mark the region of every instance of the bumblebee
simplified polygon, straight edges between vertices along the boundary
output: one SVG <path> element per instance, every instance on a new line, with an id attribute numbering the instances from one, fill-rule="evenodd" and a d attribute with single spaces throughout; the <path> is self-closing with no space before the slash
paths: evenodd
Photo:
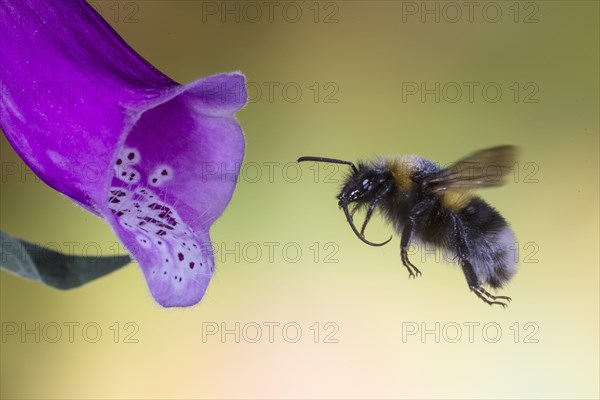
<path id="1" fill-rule="evenodd" d="M 516 148 L 512 146 L 500 146 L 476 152 L 445 168 L 433 162 L 414 155 L 379 159 L 373 162 L 360 162 L 356 165 L 349 161 L 311 156 L 299 157 L 298 162 L 310 161 L 348 165 L 351 169 L 337 198 L 349 225 L 359 239 L 370 246 L 383 246 L 393 238 L 378 244 L 365 239 L 365 230 L 376 208 L 393 227 L 400 237 L 400 251 L 402 263 L 407 269 L 410 277 L 420 276 L 421 272 L 408 258 L 409 243 L 414 242 L 435 247 L 442 250 L 460 264 L 470 290 L 486 303 L 506 306 L 511 297 L 491 295 L 483 286 L 499 289 L 512 278 L 516 271 L 515 235 L 500 213 L 471 191 L 475 189 L 502 186 L 516 158 Z M 357 210 L 366 210 L 366 217 L 359 231 L 353 219 Z"/>

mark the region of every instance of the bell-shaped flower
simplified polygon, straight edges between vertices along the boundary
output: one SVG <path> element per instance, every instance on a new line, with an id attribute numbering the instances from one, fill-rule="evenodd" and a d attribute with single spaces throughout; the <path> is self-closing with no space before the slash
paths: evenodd
<path id="1" fill-rule="evenodd" d="M 186 85 L 179 84 L 160 72 L 128 46 L 110 26 L 84 1 L 9 0 L 0 2 L 0 127 L 17 153 L 43 181 L 84 208 L 107 221 L 141 267 L 153 297 L 163 306 L 190 306 L 200 301 L 214 272 L 214 258 L 210 251 L 209 227 L 221 214 L 232 197 L 244 152 L 244 138 L 234 113 L 244 106 L 247 99 L 244 78 L 240 73 L 217 74 Z"/>

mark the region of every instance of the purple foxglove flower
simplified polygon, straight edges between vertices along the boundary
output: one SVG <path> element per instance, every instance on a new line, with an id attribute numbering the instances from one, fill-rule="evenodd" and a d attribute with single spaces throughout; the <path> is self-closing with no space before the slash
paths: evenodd
<path id="1" fill-rule="evenodd" d="M 182 86 L 157 70 L 127 45 L 109 25 L 83 0 L 2 0 L 0 4 L 0 82 L 1 86 L 0 127 L 18 154 L 42 180 L 89 211 L 106 220 L 140 265 L 154 299 L 165 307 L 193 305 L 201 300 L 214 271 L 214 260 L 210 250 L 209 228 L 225 209 L 233 193 L 244 152 L 244 136 L 233 114 L 245 105 L 247 97 L 243 75 L 239 73 L 218 74 Z"/>

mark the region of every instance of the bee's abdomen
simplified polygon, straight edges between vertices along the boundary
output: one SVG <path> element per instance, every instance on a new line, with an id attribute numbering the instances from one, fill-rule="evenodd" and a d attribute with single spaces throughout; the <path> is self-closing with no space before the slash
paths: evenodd
<path id="1" fill-rule="evenodd" d="M 516 239 L 512 230 L 501 215 L 495 209 L 479 198 L 474 197 L 469 202 L 458 214 L 464 226 L 470 261 L 481 284 L 488 284 L 493 288 L 499 288 L 509 281 L 515 273 L 519 255 L 516 251 Z"/>

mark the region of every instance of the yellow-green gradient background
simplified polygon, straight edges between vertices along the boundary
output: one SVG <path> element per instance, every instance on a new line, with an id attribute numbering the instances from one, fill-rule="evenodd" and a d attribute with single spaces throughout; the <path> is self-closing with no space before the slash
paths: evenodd
<path id="1" fill-rule="evenodd" d="M 242 70 L 250 81 L 263 87 L 263 94 L 238 114 L 247 139 L 246 162 L 261 165 L 262 178 L 253 183 L 254 171 L 247 169 L 229 206 L 210 232 L 215 243 L 248 249 L 246 254 L 217 255 L 217 270 L 204 300 L 190 309 L 161 309 L 152 299 L 139 268 L 134 264 L 81 288 L 62 292 L 1 272 L 1 319 L 3 323 L 80 323 L 70 344 L 65 326 L 57 344 L 10 336 L 1 345 L 1 394 L 3 398 L 480 398 L 599 398 L 599 227 L 598 222 L 599 102 L 599 4 L 595 1 L 542 1 L 518 4 L 520 13 L 515 24 L 513 2 L 496 2 L 504 14 L 498 23 L 487 22 L 480 13 L 485 3 L 478 3 L 472 24 L 466 12 L 458 23 L 408 16 L 404 23 L 401 2 L 341 1 L 330 3 L 297 2 L 304 14 L 298 23 L 287 22 L 282 16 L 283 2 L 275 10 L 273 22 L 269 22 L 266 5 L 258 22 L 204 15 L 201 1 L 95 2 L 122 37 L 161 70 L 181 83 L 221 71 Z M 416 154 L 446 164 L 474 150 L 502 143 L 521 146 L 519 181 L 480 194 L 503 213 L 518 235 L 521 256 L 530 255 L 503 293 L 514 297 L 508 309 L 486 306 L 468 291 L 461 269 L 413 255 L 424 276 L 410 281 L 399 257 L 399 239 L 380 249 L 361 244 L 351 232 L 334 199 L 340 185 L 314 179 L 314 165 L 303 163 L 301 179 L 293 183 L 297 169 L 283 166 L 303 155 L 319 155 L 353 160 L 383 154 Z M 1 228 L 17 236 L 42 243 L 95 242 L 109 255 L 117 239 L 108 226 L 30 176 L 23 179 L 10 176 L 2 181 Z M 402 102 L 402 82 L 480 83 L 472 103 L 465 96 L 457 103 L 413 96 Z M 263 326 L 263 337 L 256 344 L 228 335 L 223 343 L 217 335 L 202 339 L 203 323 L 256 324 Z M 432 335 L 401 337 L 408 322 L 434 329 L 437 322 L 454 339 L 453 322 L 463 328 L 457 344 Z M 87 343 L 81 336 L 82 325 L 96 322 L 104 331 L 98 343 Z M 504 92 L 496 104 L 482 99 L 481 86 L 496 81 Z M 291 321 L 303 328 L 298 343 L 286 343 L 280 328 Z M 281 89 L 288 81 L 301 85 L 303 95 L 295 104 L 284 99 Z M 391 230 L 377 218 L 367 231 L 372 240 L 386 239 Z M 303 254 L 296 263 L 286 261 L 280 251 L 286 243 L 297 243 Z M 488 342 L 481 331 L 486 322 L 503 329 L 497 343 Z M 126 322 L 137 324 L 136 343 L 123 343 Z M 324 343 L 326 322 L 337 323 L 336 343 Z M 528 81 L 538 85 L 537 103 L 524 103 Z M 2 163 L 19 161 L 2 137 Z M 256 262 L 248 243 L 259 243 L 263 256 Z M 522 91 L 516 103 L 509 85 L 519 81 Z M 278 323 L 272 344 L 268 339 L 268 322 Z M 122 329 L 116 344 L 110 326 L 118 321 Z M 279 242 L 271 262 L 265 242 Z M 270 102 L 266 82 L 280 83 Z M 538 182 L 526 182 L 528 161 Z M 317 81 L 321 90 L 316 102 L 310 87 Z M 337 87 L 336 104 L 323 101 Z M 320 323 L 318 344 L 309 328 Z M 471 344 L 467 323 L 477 323 Z M 332 11 L 338 23 L 322 23 Z M 522 23 L 534 11 L 538 23 Z M 268 180 L 269 162 L 274 162 L 272 183 Z M 336 248 L 332 264 L 324 260 Z M 321 11 L 315 24 L 314 7 Z M 315 258 L 313 242 L 321 249 Z"/>

